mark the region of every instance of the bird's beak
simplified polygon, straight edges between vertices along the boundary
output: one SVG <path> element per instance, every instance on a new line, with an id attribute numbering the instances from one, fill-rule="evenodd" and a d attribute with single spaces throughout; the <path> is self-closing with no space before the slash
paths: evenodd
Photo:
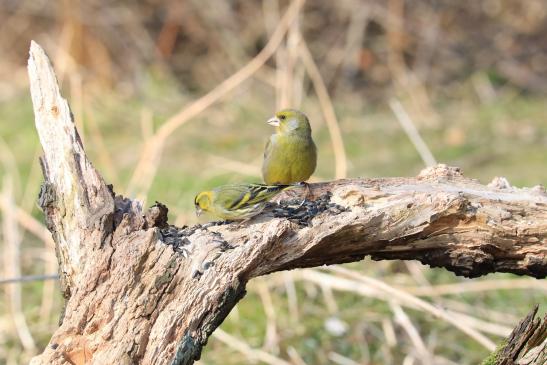
<path id="1" fill-rule="evenodd" d="M 270 126 L 271 125 L 275 127 L 278 127 L 280 124 L 280 119 L 276 117 L 274 117 L 270 118 L 267 122 Z"/>
<path id="2" fill-rule="evenodd" d="M 197 207 L 196 208 L 196 216 L 198 217 L 202 214 L 203 210 L 201 208 Z"/>

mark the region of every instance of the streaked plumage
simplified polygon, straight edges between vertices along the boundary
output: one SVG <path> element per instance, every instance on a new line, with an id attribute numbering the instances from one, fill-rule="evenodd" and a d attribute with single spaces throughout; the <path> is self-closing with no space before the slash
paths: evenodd
<path id="1" fill-rule="evenodd" d="M 244 220 L 252 217 L 260 213 L 265 207 L 267 202 L 282 191 L 292 186 L 285 185 L 242 184 L 241 184 L 238 184 L 221 186 L 209 191 L 203 191 L 196 195 L 194 202 L 198 217 L 202 212 L 206 212 L 216 217 L 226 220 Z"/>
<path id="2" fill-rule="evenodd" d="M 270 138 L 266 145 L 262 170 L 263 179 L 266 184 L 290 184 L 308 180 L 315 170 L 317 159 L 317 151 L 311 135 L 311 128 L 308 119 L 305 114 L 297 110 L 291 109 L 286 109 L 276 113 L 275 116 L 268 120 L 268 124 L 272 125 L 276 127 L 276 132 Z"/>

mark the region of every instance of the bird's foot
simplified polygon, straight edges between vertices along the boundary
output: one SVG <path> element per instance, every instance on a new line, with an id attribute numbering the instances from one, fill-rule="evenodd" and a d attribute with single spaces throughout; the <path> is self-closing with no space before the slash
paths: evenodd
<path id="1" fill-rule="evenodd" d="M 304 187 L 305 189 L 305 194 L 303 199 L 298 208 L 302 207 L 308 200 L 311 194 L 311 189 L 310 184 L 304 181 L 294 184 L 297 186 Z"/>

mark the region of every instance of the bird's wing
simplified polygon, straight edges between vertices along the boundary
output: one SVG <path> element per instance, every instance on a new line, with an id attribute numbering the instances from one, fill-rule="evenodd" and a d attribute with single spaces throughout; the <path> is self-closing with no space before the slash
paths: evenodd
<path id="1" fill-rule="evenodd" d="M 256 184 L 252 184 L 250 189 L 251 195 L 249 198 L 249 204 L 254 204 L 270 200 L 272 198 L 283 190 L 290 186 L 288 185 L 270 185 Z"/>
<path id="2" fill-rule="evenodd" d="M 236 185 L 223 187 L 223 193 L 218 195 L 223 199 L 222 205 L 226 207 L 227 210 L 235 210 L 244 209 L 267 201 L 287 187 L 282 185 L 273 186 L 258 184 L 251 184 L 243 186 Z"/>
<path id="3" fill-rule="evenodd" d="M 226 185 L 219 188 L 216 192 L 216 202 L 226 210 L 233 210 L 235 205 L 236 205 L 244 199 L 247 192 L 249 191 L 242 186 L 236 185 Z"/>

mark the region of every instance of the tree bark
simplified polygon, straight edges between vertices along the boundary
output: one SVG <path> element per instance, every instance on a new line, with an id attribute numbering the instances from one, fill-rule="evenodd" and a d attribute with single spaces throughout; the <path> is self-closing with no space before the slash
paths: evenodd
<path id="1" fill-rule="evenodd" d="M 211 225 L 177 228 L 167 224 L 167 208 L 159 203 L 144 212 L 139 202 L 116 196 L 87 158 L 66 101 L 61 97 L 53 69 L 42 48 L 33 42 L 30 49 L 29 74 L 37 129 L 44 152 L 42 163 L 45 180 L 39 200 L 56 244 L 63 293 L 67 301 L 61 324 L 43 353 L 33 359 L 32 364 L 111 364 L 190 364 L 199 357 L 208 337 L 244 295 L 246 283 L 254 277 L 281 270 L 357 261 L 368 255 L 377 260 L 390 259 L 418 260 L 431 266 L 443 267 L 459 275 L 475 277 L 495 272 L 509 272 L 543 279 L 547 273 L 547 193 L 542 186 L 517 189 L 500 177 L 487 186 L 463 176 L 458 168 L 441 165 L 424 170 L 417 178 L 351 179 L 311 185 L 311 202 L 299 209 L 280 205 L 244 224 Z"/>

